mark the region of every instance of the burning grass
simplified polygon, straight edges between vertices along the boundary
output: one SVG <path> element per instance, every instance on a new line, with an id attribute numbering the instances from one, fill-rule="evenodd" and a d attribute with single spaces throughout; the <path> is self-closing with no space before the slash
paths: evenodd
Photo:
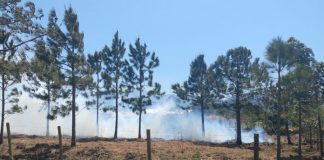
<path id="1" fill-rule="evenodd" d="M 178 160 L 185 159 L 218 159 L 222 160 L 231 159 L 253 159 L 253 143 L 244 144 L 240 146 L 237 146 L 231 142 L 225 143 L 215 143 L 203 142 L 166 140 L 156 139 L 152 139 L 152 153 L 153 159 L 169 160 L 172 159 Z M 106 159 L 145 160 L 146 158 L 146 140 L 128 139 L 122 139 L 116 140 L 104 138 L 87 138 L 79 139 L 76 147 L 70 148 L 69 146 L 70 142 L 67 136 L 63 138 L 64 152 L 64 159 L 70 160 L 75 159 L 90 159 L 88 160 Z M 58 137 L 27 136 L 23 135 L 16 135 L 12 137 L 14 158 L 19 159 L 58 159 L 59 152 Z M 260 159 L 275 159 L 275 143 L 260 143 Z M 285 144 L 283 146 L 283 153 L 284 159 L 294 159 L 297 154 L 297 145 L 289 146 Z M 313 159 L 318 157 L 318 152 L 314 149 L 310 149 L 308 145 L 303 145 L 304 151 L 305 159 Z M 8 159 L 7 142 L 5 138 L 5 143 L 0 146 L 0 159 Z"/>

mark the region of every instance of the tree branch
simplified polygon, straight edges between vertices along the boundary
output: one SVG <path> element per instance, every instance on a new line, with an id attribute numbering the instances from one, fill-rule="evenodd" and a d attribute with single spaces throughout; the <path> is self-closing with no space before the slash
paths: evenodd
<path id="1" fill-rule="evenodd" d="M 47 34 L 42 34 L 40 35 L 39 35 L 33 38 L 22 42 L 16 45 L 14 45 L 14 46 L 9 48 L 3 49 L 0 50 L 2 52 L 4 52 L 15 49 L 16 48 L 27 43 L 35 40 L 41 37 L 46 35 Z"/>

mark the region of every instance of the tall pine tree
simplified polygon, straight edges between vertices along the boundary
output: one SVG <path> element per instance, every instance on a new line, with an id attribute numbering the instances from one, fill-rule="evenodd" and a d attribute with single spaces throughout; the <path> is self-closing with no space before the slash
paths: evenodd
<path id="1" fill-rule="evenodd" d="M 252 56 L 250 50 L 244 47 L 237 47 L 239 48 L 230 49 L 227 53 L 222 62 L 222 68 L 224 76 L 228 83 L 227 87 L 229 88 L 227 90 L 229 94 L 231 94 L 234 98 L 235 96 L 235 104 L 236 124 L 236 142 L 237 146 L 242 144 L 241 131 L 241 116 L 242 100 L 243 90 L 249 88 L 249 82 L 251 75 L 251 60 Z"/>
<path id="2" fill-rule="evenodd" d="M 90 92 L 90 96 L 93 97 L 91 100 L 86 101 L 87 108 L 89 109 L 89 106 L 93 106 L 93 104 L 96 108 L 96 135 L 99 136 L 99 112 L 103 105 L 103 102 L 100 101 L 101 98 L 104 93 L 102 84 L 103 79 L 101 75 L 102 75 L 103 71 L 103 52 L 97 52 L 97 51 L 92 55 L 88 54 L 88 58 L 87 60 L 88 66 L 91 70 L 92 73 L 94 77 L 93 81 L 93 85 L 90 85 L 89 88 Z M 88 94 L 87 97 L 89 98 Z"/>
<path id="3" fill-rule="evenodd" d="M 21 108 L 17 104 L 19 100 L 17 97 L 22 93 L 15 87 L 8 95 L 7 92 L 8 90 L 14 86 L 12 85 L 19 83 L 21 79 L 21 74 L 24 72 L 23 69 L 27 68 L 26 63 L 24 52 L 17 52 L 19 49 L 24 50 L 30 49 L 27 44 L 34 41 L 38 38 L 43 36 L 45 32 L 41 25 L 37 22 L 43 15 L 40 9 L 37 10 L 33 2 L 29 1 L 25 1 L 23 4 L 21 1 L 5 0 L 0 0 L 0 23 L 1 27 L 0 32 L 0 65 L 1 79 L 2 101 L 0 143 L 1 145 L 3 141 L 3 132 L 5 112 L 6 113 L 22 112 Z M 11 97 L 12 99 L 8 101 L 14 103 L 13 107 L 9 110 L 5 110 L 6 99 L 7 100 Z M 23 53 L 19 55 L 17 53 Z"/>
<path id="4" fill-rule="evenodd" d="M 191 103 L 191 109 L 195 109 L 195 107 L 199 107 L 201 113 L 202 131 L 202 137 L 206 136 L 205 135 L 205 126 L 204 121 L 205 111 L 208 107 L 212 107 L 222 98 L 221 94 L 223 91 L 224 86 L 224 82 L 220 71 L 219 65 L 217 61 L 212 65 L 208 69 L 204 59 L 204 55 L 198 55 L 192 62 L 190 66 L 190 75 L 187 81 L 184 82 L 183 85 L 177 84 L 171 86 L 174 92 L 180 99 Z"/>
<path id="5" fill-rule="evenodd" d="M 130 48 L 129 58 L 130 64 L 132 68 L 127 75 L 127 82 L 134 92 L 134 94 L 140 94 L 135 97 L 127 97 L 123 98 L 123 101 L 128 104 L 129 104 L 132 111 L 139 115 L 139 123 L 138 138 L 141 138 L 141 127 L 142 113 L 145 113 L 148 106 L 152 105 L 152 96 L 157 97 L 165 94 L 161 92 L 161 85 L 157 83 L 153 83 L 153 70 L 159 65 L 159 61 L 158 57 L 156 57 L 154 52 L 152 53 L 147 50 L 147 44 L 141 45 L 139 37 L 133 46 L 131 43 Z"/>
<path id="6" fill-rule="evenodd" d="M 60 70 L 57 63 L 57 57 L 60 51 L 59 48 L 53 46 L 51 47 L 48 46 L 48 43 L 41 39 L 36 42 L 35 48 L 35 56 L 31 59 L 30 66 L 30 70 L 28 76 L 29 83 L 23 86 L 25 91 L 29 93 L 31 97 L 34 97 L 43 101 L 44 105 L 47 109 L 46 126 L 46 135 L 49 136 L 49 120 L 53 118 L 50 116 L 52 105 L 57 105 L 56 100 L 61 97 L 61 88 L 64 83 L 63 80 L 63 75 Z"/>
<path id="7" fill-rule="evenodd" d="M 318 133 L 319 137 L 319 146 L 320 154 L 323 158 L 324 154 L 323 145 L 323 133 L 322 124 L 321 105 L 324 100 L 324 62 L 315 62 L 313 66 L 312 67 L 314 78 L 313 82 L 315 83 L 312 85 L 314 88 L 314 100 L 316 108 L 317 113 L 316 118 L 317 116 Z"/>
<path id="8" fill-rule="evenodd" d="M 302 159 L 302 140 L 303 124 L 302 126 L 303 119 L 306 119 L 306 117 L 302 118 L 305 113 L 309 112 L 309 109 L 311 105 L 310 102 L 312 101 L 311 97 L 313 96 L 313 87 L 312 89 L 313 79 L 314 75 L 310 67 L 302 64 L 297 64 L 294 70 L 288 73 L 285 77 L 289 77 L 290 83 L 293 87 L 292 86 L 292 91 L 290 95 L 294 98 L 294 104 L 296 107 L 296 112 L 298 115 L 298 153 L 299 159 Z"/>
<path id="9" fill-rule="evenodd" d="M 25 109 L 18 105 L 20 95 L 23 93 L 17 89 L 19 88 L 13 87 L 17 84 L 21 82 L 23 74 L 26 73 L 27 63 L 25 55 L 23 52 L 17 55 L 17 50 L 13 49 L 14 44 L 13 40 L 9 40 L 6 36 L 5 32 L 0 33 L 0 38 L 3 43 L 1 45 L 2 50 L 0 56 L 0 74 L 1 78 L 0 80 L 1 84 L 0 88 L 2 97 L 1 98 L 1 125 L 0 140 L 0 144 L 4 143 L 3 142 L 3 136 L 4 126 L 5 114 L 21 113 Z M 6 103 L 11 103 L 12 105 L 10 109 L 6 110 Z M 11 51 L 6 49 L 11 48 Z M 10 91 L 8 94 L 8 89 Z"/>
<path id="10" fill-rule="evenodd" d="M 126 83 L 126 80 L 129 67 L 128 63 L 124 57 L 126 50 L 124 43 L 119 37 L 118 32 L 116 32 L 112 41 L 112 43 L 111 48 L 105 47 L 104 52 L 103 50 L 104 56 L 104 61 L 105 67 L 104 78 L 107 82 L 104 84 L 109 84 L 111 85 L 106 85 L 107 90 L 108 88 L 108 93 L 113 95 L 112 97 L 115 101 L 115 105 L 112 110 L 115 112 L 115 127 L 114 138 L 117 139 L 118 135 L 118 112 L 120 104 L 119 100 L 122 99 L 119 97 L 127 96 L 129 90 Z"/>
<path id="11" fill-rule="evenodd" d="M 66 28 L 66 33 L 61 30 L 57 23 L 57 19 L 55 11 L 52 9 L 49 20 L 48 33 L 50 43 L 60 46 L 62 49 L 62 51 L 58 58 L 58 62 L 66 80 L 68 87 L 66 87 L 66 93 L 71 96 L 71 100 L 67 100 L 65 105 L 63 105 L 59 108 L 54 109 L 54 114 L 59 112 L 62 116 L 69 114 L 70 111 L 72 111 L 72 130 L 71 145 L 72 147 L 76 145 L 76 111 L 79 109 L 76 103 L 76 99 L 78 95 L 78 91 L 84 90 L 91 84 L 92 78 L 89 74 L 86 65 L 86 59 L 83 52 L 84 50 L 84 45 L 83 40 L 84 34 L 79 31 L 79 24 L 78 20 L 77 15 L 74 11 L 71 6 L 66 8 L 64 16 L 64 24 Z"/>
<path id="12" fill-rule="evenodd" d="M 282 99 L 281 94 L 282 90 L 281 85 L 281 78 L 283 71 L 292 66 L 294 62 L 295 61 L 293 56 L 291 47 L 284 41 L 280 38 L 274 38 L 268 45 L 266 51 L 266 58 L 269 62 L 270 68 L 271 69 L 276 72 L 277 76 L 277 87 L 276 85 L 277 91 L 276 96 L 277 102 L 276 100 L 277 116 L 276 128 L 277 142 L 277 159 L 279 160 L 281 156 L 281 136 L 280 132 L 281 124 L 282 104 L 281 98 Z"/>

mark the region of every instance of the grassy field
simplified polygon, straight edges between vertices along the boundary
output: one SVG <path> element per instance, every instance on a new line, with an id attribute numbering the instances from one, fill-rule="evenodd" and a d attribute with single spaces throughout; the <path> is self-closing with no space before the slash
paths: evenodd
<path id="1" fill-rule="evenodd" d="M 172 159 L 176 160 L 187 159 L 218 159 L 222 160 L 231 159 L 253 159 L 253 144 L 244 144 L 241 146 L 237 146 L 232 143 L 225 143 L 219 144 L 202 142 L 184 141 L 168 141 L 156 139 L 152 141 L 152 155 L 154 160 L 168 160 Z M 116 141 L 109 139 L 100 138 L 98 139 L 93 138 L 83 139 L 79 139 L 76 147 L 70 148 L 69 145 L 70 141 L 66 136 L 63 140 L 64 146 L 64 159 L 70 160 L 79 159 L 93 160 L 102 159 L 102 160 L 111 159 L 121 160 L 124 159 L 129 160 L 133 159 L 144 160 L 146 159 L 146 140 L 128 139 L 123 139 Z M 14 159 L 58 159 L 58 137 L 52 137 L 30 136 L 20 135 L 15 135 L 12 140 L 13 144 Z M 275 143 L 262 143 L 260 146 L 260 157 L 262 160 L 275 159 Z M 296 159 L 297 151 L 297 145 L 289 146 L 285 144 L 283 146 L 283 159 Z M 319 155 L 315 148 L 311 150 L 308 145 L 303 145 L 304 159 L 319 159 Z M 7 139 L 5 139 L 5 143 L 0 146 L 0 159 L 8 159 L 8 152 Z"/>

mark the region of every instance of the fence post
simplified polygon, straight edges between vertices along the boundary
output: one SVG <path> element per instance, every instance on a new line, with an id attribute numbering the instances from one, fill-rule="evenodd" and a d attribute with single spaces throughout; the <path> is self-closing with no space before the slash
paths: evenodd
<path id="1" fill-rule="evenodd" d="M 59 145 L 59 154 L 60 152 L 59 158 L 62 159 L 63 151 L 62 141 L 61 128 L 60 126 L 57 126 L 58 130 Z"/>
<path id="2" fill-rule="evenodd" d="M 6 123 L 7 131 L 8 145 L 9 158 L 12 160 L 13 160 L 12 148 L 11 137 L 10 128 L 10 124 L 8 123 Z"/>
<path id="3" fill-rule="evenodd" d="M 147 160 L 152 160 L 151 149 L 151 140 L 150 129 L 148 129 L 146 130 L 147 136 Z"/>
<path id="4" fill-rule="evenodd" d="M 254 160 L 259 160 L 259 134 L 254 134 Z"/>

